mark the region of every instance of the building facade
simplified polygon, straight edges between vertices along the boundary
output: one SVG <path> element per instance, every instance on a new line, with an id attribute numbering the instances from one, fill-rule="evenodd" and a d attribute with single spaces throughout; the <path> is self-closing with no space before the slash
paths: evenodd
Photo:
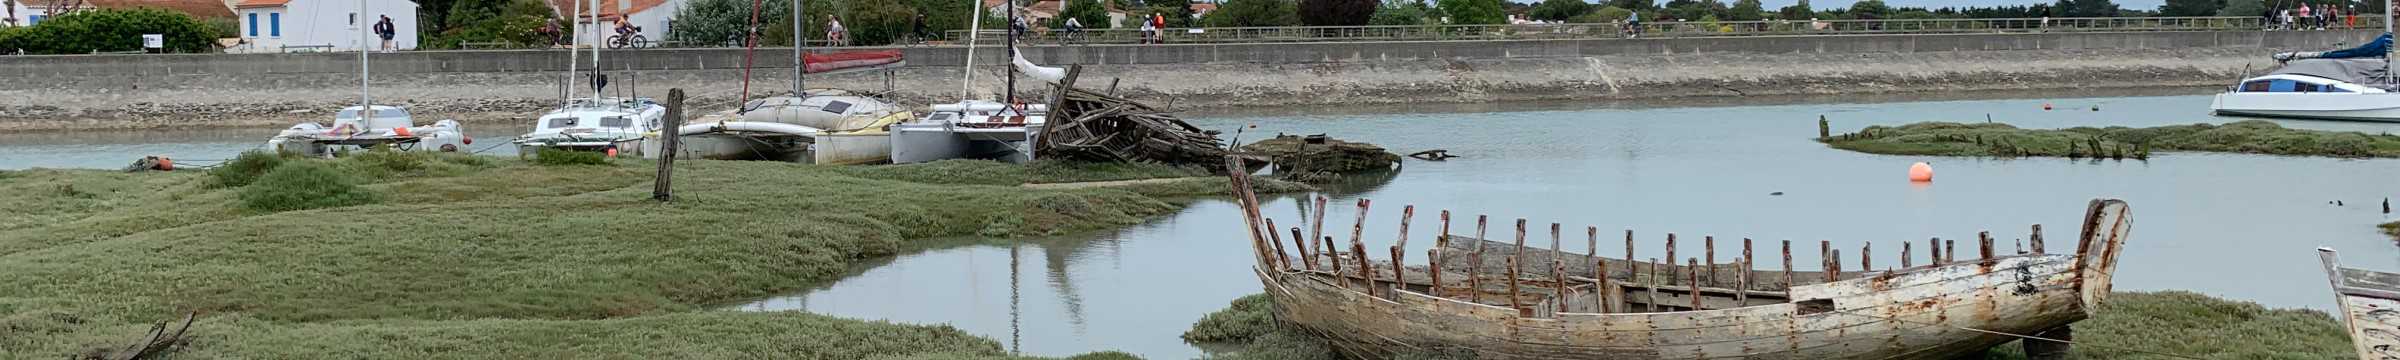
<path id="1" fill-rule="evenodd" d="M 227 52 L 253 52 L 355 51 L 362 48 L 380 49 L 382 41 L 371 34 L 361 37 L 383 16 L 391 17 L 395 31 L 392 50 L 409 50 L 417 48 L 419 41 L 416 2 L 406 0 L 370 0 L 363 11 L 358 0 L 243 0 L 235 5 L 235 15 L 239 24 L 238 31 L 242 44 L 229 48 Z"/>

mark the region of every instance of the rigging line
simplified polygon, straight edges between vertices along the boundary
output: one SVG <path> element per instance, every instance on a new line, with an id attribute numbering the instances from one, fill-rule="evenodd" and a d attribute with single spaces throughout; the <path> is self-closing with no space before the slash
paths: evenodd
<path id="1" fill-rule="evenodd" d="M 2023 339 L 2047 341 L 2080 346 L 2087 346 L 2105 349 L 2126 351 L 2184 359 L 2207 360 L 2204 358 L 2187 355 L 2124 347 L 2101 345 L 2049 338 L 1973 328 L 1961 326 L 1915 321 L 1893 317 L 1880 316 L 1846 311 L 1837 310 L 1831 312 L 1891 321 L 1931 326 L 1946 327 L 1975 332 L 2019 338 Z"/>

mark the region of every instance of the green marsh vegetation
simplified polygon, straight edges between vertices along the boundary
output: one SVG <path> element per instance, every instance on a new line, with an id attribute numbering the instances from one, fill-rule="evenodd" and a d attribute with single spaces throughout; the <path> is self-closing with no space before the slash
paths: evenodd
<path id="1" fill-rule="evenodd" d="M 2332 315 L 2316 310 L 2292 309 L 2270 309 L 2252 302 L 2227 300 L 2184 291 L 2120 292 L 2111 295 L 2094 317 L 2074 324 L 2075 342 L 2070 359 L 2175 359 L 2167 356 L 2122 350 L 2126 348 L 2215 359 L 2344 359 L 2356 357 L 2342 325 Z M 1339 359 L 1327 346 L 1307 333 L 1280 325 L 1272 320 L 1272 300 L 1261 293 L 1234 300 L 1227 309 L 1207 315 L 1183 335 L 1189 341 L 1235 345 L 1239 348 L 1221 359 Z M 1992 348 L 1985 359 L 2024 359 L 2018 344 L 2010 343 Z M 1463 354 L 1405 354 L 1402 358 L 1431 359 L 1469 359 Z"/>
<path id="2" fill-rule="evenodd" d="M 1817 140 L 1835 148 L 1876 154 L 1909 155 L 2011 157 L 2055 157 L 2109 159 L 2146 159 L 2155 151 L 2222 152 L 2279 155 L 2349 157 L 2400 157 L 2400 135 L 2353 132 L 2289 129 L 2269 121 L 2249 120 L 2220 125 L 2198 124 L 2138 128 L 2120 127 L 2078 127 L 2062 129 L 2023 129 L 2000 123 L 1923 122 L 1899 126 L 1871 126 L 1854 133 L 1834 134 Z"/>
<path id="3" fill-rule="evenodd" d="M 969 235 L 1030 236 L 1122 227 L 1180 208 L 1156 197 L 1224 192 L 1224 185 L 1143 190 L 1107 188 L 1041 190 L 1016 187 L 1022 183 L 1190 174 L 1151 166 L 1015 165 L 978 161 L 867 167 L 834 167 L 761 162 L 679 161 L 674 202 L 649 201 L 654 170 L 649 162 L 623 161 L 597 165 L 545 166 L 526 161 L 447 154 L 366 152 L 334 160 L 247 154 L 211 171 L 125 173 L 95 170 L 0 170 L 0 275 L 0 338 L 0 358 L 62 358 L 129 343 L 153 322 L 191 312 L 203 314 L 176 358 L 429 358 L 624 357 L 655 358 L 984 358 L 1005 355 L 997 343 L 944 326 L 888 324 L 793 312 L 719 312 L 722 307 L 836 280 L 850 264 L 887 255 L 928 239 Z M 1123 358 L 1123 353 L 1094 353 L 1089 358 Z"/>

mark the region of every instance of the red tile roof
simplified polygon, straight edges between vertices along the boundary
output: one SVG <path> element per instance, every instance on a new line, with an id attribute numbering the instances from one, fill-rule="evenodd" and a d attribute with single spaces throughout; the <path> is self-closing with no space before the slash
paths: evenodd
<path id="1" fill-rule="evenodd" d="M 229 18 L 235 16 L 222 0 L 87 0 L 90 8 L 119 9 L 146 8 L 156 8 L 185 13 L 200 18 Z"/>
<path id="2" fill-rule="evenodd" d="M 290 0 L 243 0 L 234 6 L 238 8 L 278 7 L 285 6 Z"/>

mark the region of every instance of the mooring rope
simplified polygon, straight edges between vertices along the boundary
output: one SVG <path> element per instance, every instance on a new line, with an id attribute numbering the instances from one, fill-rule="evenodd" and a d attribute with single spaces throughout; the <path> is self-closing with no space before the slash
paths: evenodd
<path id="1" fill-rule="evenodd" d="M 1915 321 L 1893 317 L 1881 316 L 1837 310 L 1833 313 L 1845 314 L 1891 321 L 1952 328 L 1969 331 L 1997 335 L 2012 337 L 2028 340 L 2037 340 L 2068 344 L 2078 346 L 2087 346 L 2104 349 L 2125 351 L 2184 359 L 2207 360 L 2204 358 L 2187 355 L 2125 347 L 2101 345 L 2027 335 L 2018 334 L 1953 325 Z"/>

